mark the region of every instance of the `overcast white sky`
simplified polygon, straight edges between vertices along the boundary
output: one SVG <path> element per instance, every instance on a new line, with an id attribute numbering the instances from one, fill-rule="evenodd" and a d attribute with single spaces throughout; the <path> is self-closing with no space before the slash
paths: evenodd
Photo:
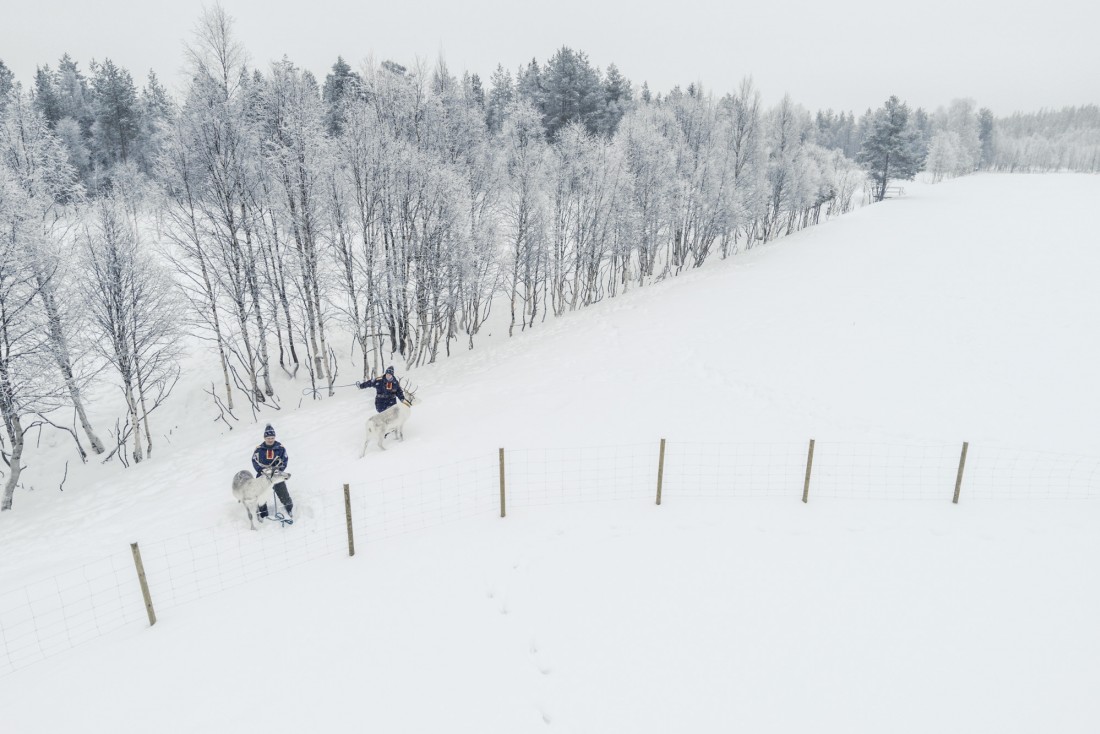
<path id="1" fill-rule="evenodd" d="M 1100 4 L 1094 0 L 908 0 L 755 0 L 751 3 L 711 0 L 637 1 L 561 0 L 531 4 L 485 0 L 422 0 L 408 3 L 337 0 L 223 0 L 223 5 L 236 20 L 236 31 L 258 67 L 284 55 L 322 78 L 339 54 L 356 67 L 367 55 L 411 65 L 418 57 L 430 61 L 442 54 L 455 74 L 468 69 L 487 81 L 498 62 L 512 70 L 534 57 L 542 63 L 562 44 L 587 53 L 593 64 L 604 68 L 612 62 L 639 87 L 646 80 L 655 93 L 698 80 L 717 94 L 732 91 L 743 76 L 752 75 L 770 105 L 786 93 L 808 108 L 861 111 L 878 106 L 891 94 L 931 110 L 957 97 L 969 97 L 998 114 L 1100 102 Z M 181 82 L 182 47 L 203 7 L 199 2 L 154 3 L 147 0 L 6 0 L 0 16 L 0 57 L 24 84 L 31 82 L 36 65 L 55 62 L 66 51 L 86 69 L 89 60 L 108 57 L 130 70 L 139 84 L 151 67 L 174 89 Z"/>

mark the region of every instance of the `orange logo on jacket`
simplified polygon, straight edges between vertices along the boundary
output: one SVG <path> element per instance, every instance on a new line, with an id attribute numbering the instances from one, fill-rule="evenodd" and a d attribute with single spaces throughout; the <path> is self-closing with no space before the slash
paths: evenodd
<path id="1" fill-rule="evenodd" d="M 267 449 L 266 452 L 266 459 L 269 460 L 274 460 L 275 456 L 275 454 L 273 449 Z"/>

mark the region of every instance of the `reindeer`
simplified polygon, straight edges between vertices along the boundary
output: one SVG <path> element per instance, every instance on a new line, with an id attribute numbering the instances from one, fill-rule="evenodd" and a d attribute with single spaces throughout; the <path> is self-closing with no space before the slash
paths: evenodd
<path id="1" fill-rule="evenodd" d="M 385 436 L 392 432 L 396 434 L 398 440 L 403 442 L 403 427 L 411 413 L 411 406 L 418 402 L 415 393 L 415 389 L 405 387 L 406 400 L 398 402 L 389 408 L 369 418 L 366 425 L 366 438 L 360 458 L 364 457 L 368 446 L 372 439 L 376 440 L 379 449 L 385 450 L 384 441 Z"/>
<path id="2" fill-rule="evenodd" d="M 274 484 L 290 479 L 290 474 L 273 468 L 268 468 L 263 471 L 259 477 L 254 477 L 252 472 L 244 470 L 238 472 L 233 478 L 232 487 L 233 496 L 237 499 L 239 503 L 243 503 L 248 514 L 252 531 L 257 529 L 254 517 L 258 517 L 258 506 L 265 503 L 262 499 L 267 493 L 271 491 Z"/>

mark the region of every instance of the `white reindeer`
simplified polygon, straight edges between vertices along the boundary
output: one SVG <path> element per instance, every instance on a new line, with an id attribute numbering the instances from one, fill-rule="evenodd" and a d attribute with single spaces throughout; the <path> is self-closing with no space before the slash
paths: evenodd
<path id="1" fill-rule="evenodd" d="M 241 503 L 243 503 L 248 514 L 252 531 L 257 529 L 254 517 L 258 517 L 258 506 L 267 503 L 263 499 L 272 489 L 274 484 L 290 479 L 290 474 L 277 470 L 267 469 L 258 477 L 254 477 L 252 472 L 244 470 L 238 472 L 233 478 L 232 487 L 233 496 Z"/>
<path id="2" fill-rule="evenodd" d="M 366 425 L 366 437 L 360 459 L 364 456 L 371 440 L 375 439 L 380 450 L 385 450 L 384 441 L 385 436 L 391 432 L 395 433 L 399 441 L 404 441 L 403 428 L 411 413 L 411 406 L 418 402 L 413 390 L 405 389 L 406 400 L 398 402 L 384 411 L 369 418 Z"/>

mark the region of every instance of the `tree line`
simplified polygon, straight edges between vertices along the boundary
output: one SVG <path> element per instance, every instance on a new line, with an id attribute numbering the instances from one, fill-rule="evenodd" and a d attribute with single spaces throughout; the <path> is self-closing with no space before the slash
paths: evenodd
<path id="1" fill-rule="evenodd" d="M 7 474 L 1 508 L 10 508 L 29 429 L 47 424 L 71 433 L 79 454 L 139 463 L 154 450 L 150 417 L 178 381 L 184 336 L 202 339 L 218 362 L 208 392 L 217 419 L 232 427 L 244 414 L 280 408 L 272 373 L 306 380 L 317 396 L 330 395 L 341 368 L 365 378 L 396 357 L 411 367 L 472 346 L 494 309 L 504 309 L 509 333 L 780 237 L 848 210 L 865 189 L 874 200 L 884 198 L 889 180 L 912 177 L 928 159 L 952 175 L 987 165 L 983 116 L 964 101 L 931 116 L 894 98 L 863 115 L 808 112 L 788 97 L 768 108 L 750 79 L 721 97 L 694 85 L 654 95 L 644 83 L 639 90 L 612 65 L 601 72 L 583 54 L 564 47 L 543 65 L 533 60 L 513 73 L 498 66 L 487 91 L 477 74 L 454 75 L 443 61 L 409 68 L 388 60 L 354 69 L 340 58 L 322 82 L 284 57 L 263 69 L 250 67 L 223 9 L 206 9 L 186 50 L 188 81 L 182 99 L 172 99 L 151 73 L 139 91 L 128 72 L 107 61 L 91 64 L 88 78 L 67 55 L 55 70 L 42 66 L 26 91 L 0 62 L 0 408 L 5 422 L 0 447 Z M 105 380 L 119 389 L 126 410 L 102 433 L 91 425 L 83 396 L 91 380 Z"/>
<path id="2" fill-rule="evenodd" d="M 990 169 L 1012 172 L 1070 171 L 1100 173 L 1100 105 L 1087 105 L 1082 107 L 1070 107 L 1059 110 L 1042 110 L 1029 114 L 1018 113 L 997 121 L 995 146 L 990 159 Z"/>

